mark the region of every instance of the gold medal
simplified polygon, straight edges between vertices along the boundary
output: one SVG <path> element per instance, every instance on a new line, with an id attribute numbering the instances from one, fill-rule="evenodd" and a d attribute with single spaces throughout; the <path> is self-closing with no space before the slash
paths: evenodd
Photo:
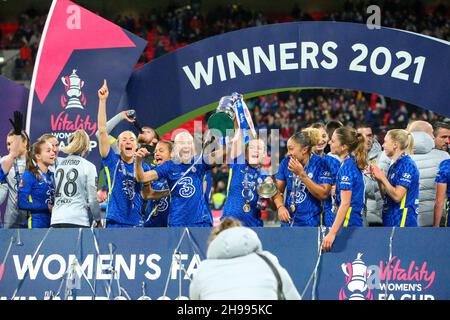
<path id="1" fill-rule="evenodd" d="M 291 212 L 294 213 L 295 212 L 295 208 L 296 209 L 294 204 L 291 204 L 290 207 Z"/>
<path id="2" fill-rule="evenodd" d="M 247 213 L 247 212 L 251 211 L 249 210 L 251 209 L 249 204 L 247 202 L 245 205 L 244 203 L 243 210 L 243 211 Z"/>

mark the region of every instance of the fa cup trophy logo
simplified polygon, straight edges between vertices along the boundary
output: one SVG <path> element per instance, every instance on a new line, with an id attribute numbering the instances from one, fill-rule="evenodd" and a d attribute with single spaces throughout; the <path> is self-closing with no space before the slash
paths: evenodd
<path id="1" fill-rule="evenodd" d="M 80 79 L 80 78 L 76 73 L 77 69 L 73 69 L 71 76 L 65 76 L 61 78 L 61 80 L 65 87 L 65 91 L 66 95 L 61 95 L 61 106 L 66 109 L 76 108 L 79 109 L 84 109 L 83 105 L 86 106 L 86 99 L 84 93 L 80 90 L 84 85 L 84 81 Z"/>
<path id="2" fill-rule="evenodd" d="M 358 252 L 356 259 L 351 263 L 343 263 L 341 266 L 343 272 L 346 276 L 346 282 L 345 280 L 346 288 L 341 288 L 339 295 L 339 300 L 372 300 L 373 296 L 370 290 L 367 285 L 367 279 L 369 275 L 367 269 L 367 267 L 364 262 L 361 258 L 363 254 Z M 346 297 L 349 292 L 350 296 Z"/>

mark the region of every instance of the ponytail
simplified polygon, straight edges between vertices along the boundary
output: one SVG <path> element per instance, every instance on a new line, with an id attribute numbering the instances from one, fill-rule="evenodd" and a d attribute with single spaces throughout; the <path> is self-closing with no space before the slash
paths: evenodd
<path id="1" fill-rule="evenodd" d="M 411 132 L 408 132 L 407 144 L 406 148 L 408 153 L 411 155 L 415 154 L 414 153 L 414 137 Z"/>
<path id="2" fill-rule="evenodd" d="M 365 138 L 361 133 L 357 133 L 356 136 L 357 140 L 355 150 L 354 148 L 355 161 L 359 169 L 362 171 L 367 167 L 368 163 L 368 154 L 365 145 Z"/>
<path id="3" fill-rule="evenodd" d="M 414 137 L 412 133 L 406 130 L 400 129 L 392 129 L 387 132 L 386 137 L 388 134 L 391 138 L 393 140 L 399 144 L 400 150 L 404 151 L 409 154 L 413 154 L 414 150 Z"/>
<path id="4" fill-rule="evenodd" d="M 355 157 L 355 161 L 358 167 L 362 171 L 367 167 L 368 163 L 368 155 L 367 151 L 365 147 L 365 140 L 364 136 L 356 131 L 355 129 L 347 127 L 343 127 L 336 129 L 335 133 L 340 141 L 341 145 L 348 145 L 349 153 L 353 153 Z"/>
<path id="5" fill-rule="evenodd" d="M 32 149 L 27 151 L 26 164 L 26 170 L 30 171 L 35 176 L 38 181 L 41 177 L 38 168 L 37 164 L 36 155 L 41 153 L 42 148 L 41 148 L 43 144 L 47 143 L 46 141 L 42 140 L 38 140 L 38 141 L 34 143 L 31 147 L 31 148 Z"/>
<path id="6" fill-rule="evenodd" d="M 90 146 L 90 139 L 87 133 L 83 130 L 78 130 L 68 137 L 68 145 L 64 147 L 61 148 L 61 152 L 62 151 L 67 154 L 73 154 L 81 156 L 83 156 L 88 153 Z"/>
<path id="7" fill-rule="evenodd" d="M 40 180 L 40 175 L 36 164 L 34 159 L 33 152 L 30 150 L 27 151 L 26 162 L 26 170 L 30 171 L 36 178 L 38 180 Z"/>

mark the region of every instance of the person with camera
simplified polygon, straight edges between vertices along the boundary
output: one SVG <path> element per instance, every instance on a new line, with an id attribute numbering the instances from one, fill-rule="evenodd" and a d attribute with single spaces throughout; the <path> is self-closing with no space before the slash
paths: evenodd
<path id="1" fill-rule="evenodd" d="M 111 119 L 107 121 L 106 128 L 110 143 L 111 147 L 116 154 L 120 153 L 116 143 L 117 139 L 110 135 L 113 129 L 116 128 L 119 123 L 124 120 L 133 125 L 137 129 L 139 133 L 137 137 L 137 141 L 139 148 L 146 148 L 149 152 L 148 156 L 143 161 L 149 165 L 154 165 L 154 155 L 155 147 L 158 142 L 160 138 L 156 130 L 151 127 L 146 125 L 142 126 L 138 123 L 136 111 L 131 109 L 120 112 Z M 97 129 L 96 136 L 99 140 L 99 132 Z"/>

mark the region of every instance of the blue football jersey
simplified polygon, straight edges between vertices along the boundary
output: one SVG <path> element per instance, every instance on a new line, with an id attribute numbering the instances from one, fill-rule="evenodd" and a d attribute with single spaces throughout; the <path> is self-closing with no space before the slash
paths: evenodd
<path id="1" fill-rule="evenodd" d="M 351 201 L 350 206 L 346 214 L 343 226 L 346 227 L 359 227 L 363 225 L 362 216 L 362 211 L 364 207 L 364 202 L 365 190 L 363 174 L 357 165 L 354 156 L 349 157 L 343 161 L 337 174 L 336 187 L 336 204 L 338 209 L 341 203 L 341 190 L 348 190 L 352 191 Z"/>
<path id="2" fill-rule="evenodd" d="M 449 226 L 448 219 L 449 210 L 450 202 L 450 159 L 441 162 L 435 181 L 437 183 L 447 184 L 447 188 L 446 192 L 447 198 L 445 212 L 445 218 L 444 216 L 445 221 L 444 225 L 448 227 Z"/>
<path id="3" fill-rule="evenodd" d="M 158 200 L 149 200 L 147 203 L 147 208 L 145 218 L 145 227 L 167 227 L 168 223 L 168 217 L 170 201 L 170 196 L 166 196 Z M 169 189 L 166 179 L 160 179 L 151 183 L 152 189 L 157 190 L 165 190 Z M 152 216 L 148 219 L 151 212 Z"/>
<path id="4" fill-rule="evenodd" d="M 0 168 L 0 183 L 7 183 L 6 179 L 8 175 L 9 171 L 6 175 L 3 171 L 4 170 Z"/>
<path id="5" fill-rule="evenodd" d="M 28 228 L 46 228 L 50 227 L 50 221 L 51 213 L 48 207 L 49 204 L 53 204 L 54 198 L 54 193 L 55 189 L 53 179 L 53 173 L 49 171 L 45 174 L 41 174 L 41 178 L 38 180 L 32 172 L 27 169 L 23 174 L 19 183 L 18 194 L 18 207 L 19 209 L 28 211 Z"/>
<path id="6" fill-rule="evenodd" d="M 286 193 L 285 206 L 289 211 L 293 222 L 289 223 L 282 222 L 281 226 L 289 226 L 290 224 L 294 226 L 316 226 L 320 225 L 320 221 L 323 210 L 322 201 L 314 197 L 309 191 L 299 177 L 294 174 L 288 169 L 288 165 L 290 158 L 287 157 L 281 162 L 277 176 L 277 179 L 286 183 Z M 312 153 L 308 164 L 305 167 L 305 172 L 315 183 L 322 184 L 332 184 L 331 174 L 322 158 Z M 295 206 L 295 211 L 293 214 L 291 206 Z"/>
<path id="7" fill-rule="evenodd" d="M 157 173 L 159 178 L 166 179 L 170 189 L 174 188 L 171 194 L 171 202 L 169 207 L 168 226 L 173 227 L 206 226 L 212 226 L 213 222 L 212 214 L 208 204 L 207 205 L 203 191 L 203 181 L 206 171 L 211 169 L 211 166 L 194 158 L 189 164 L 175 163 L 171 160 L 164 163 L 154 169 Z M 195 162 L 197 162 L 186 175 L 182 176 Z"/>
<path id="8" fill-rule="evenodd" d="M 263 227 L 263 222 L 261 218 L 261 211 L 257 204 L 259 197 L 257 193 L 257 189 L 258 185 L 262 184 L 267 176 L 261 173 L 261 168 L 253 168 L 245 159 L 245 163 L 241 163 L 244 161 L 239 161 L 236 163 L 230 164 L 229 176 L 227 190 L 227 196 L 223 211 L 223 217 L 232 217 L 241 221 L 245 227 Z M 244 205 L 249 210 L 248 212 L 245 212 Z"/>
<path id="9" fill-rule="evenodd" d="M 114 152 L 111 148 L 106 158 L 102 158 L 102 162 L 104 166 L 107 180 L 109 197 L 106 214 L 107 226 L 110 219 L 113 223 L 125 225 L 132 227 L 141 225 L 142 217 L 142 209 L 143 199 L 141 195 L 142 185 L 136 181 L 134 173 L 134 163 L 127 163 L 121 159 L 119 155 Z M 144 163 L 142 164 L 144 171 L 150 170 L 149 166 Z"/>
<path id="10" fill-rule="evenodd" d="M 212 177 L 211 170 L 207 170 L 204 177 L 204 181 L 206 182 L 206 189 L 204 194 L 206 203 L 209 204 L 210 202 L 211 197 L 212 181 Z"/>
<path id="11" fill-rule="evenodd" d="M 450 179 L 450 159 L 448 159 L 441 162 L 435 181 L 436 183 L 440 183 L 447 184 L 447 188 L 446 195 L 447 193 L 447 198 L 450 198 L 450 185 L 449 187 Z"/>
<path id="12" fill-rule="evenodd" d="M 327 170 L 330 172 L 331 184 L 334 185 L 336 184 L 337 176 L 341 163 L 338 159 L 326 153 L 322 158 L 327 167 Z M 323 225 L 328 226 L 326 227 L 331 227 L 334 221 L 336 214 L 333 210 L 334 204 L 334 198 L 331 192 L 327 199 L 323 201 L 324 207 L 324 214 Z"/>
<path id="13" fill-rule="evenodd" d="M 409 155 L 403 155 L 398 158 L 396 162 L 391 165 L 388 171 L 387 177 L 390 183 L 394 187 L 398 185 L 405 187 L 407 191 L 402 199 L 399 203 L 395 202 L 386 192 L 383 210 L 383 222 L 385 226 L 409 227 L 413 227 L 417 226 L 417 220 L 419 200 L 419 172 L 415 163 Z"/>

